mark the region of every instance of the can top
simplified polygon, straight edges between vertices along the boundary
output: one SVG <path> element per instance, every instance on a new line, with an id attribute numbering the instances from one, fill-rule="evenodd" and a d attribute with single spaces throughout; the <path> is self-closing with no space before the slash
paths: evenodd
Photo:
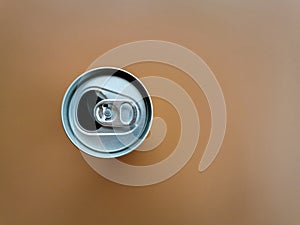
<path id="1" fill-rule="evenodd" d="M 71 84 L 66 93 L 63 100 L 61 113 L 63 126 L 68 136 L 75 146 L 84 152 L 95 157 L 108 158 L 118 157 L 126 154 L 137 148 L 145 138 L 149 131 L 152 123 L 153 113 L 152 101 L 148 92 L 142 83 L 132 74 L 122 69 L 111 67 L 101 67 L 86 72 L 80 76 Z"/>

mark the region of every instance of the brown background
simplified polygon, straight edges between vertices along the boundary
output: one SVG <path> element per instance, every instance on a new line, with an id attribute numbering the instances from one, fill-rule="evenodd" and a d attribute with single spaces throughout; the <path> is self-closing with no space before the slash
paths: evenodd
<path id="1" fill-rule="evenodd" d="M 77 225 L 104 224 L 108 225 L 127 224 L 135 225 L 146 224 L 265 225 L 300 225 L 300 146 L 299 142 L 300 52 L 300 1 L 236 1 L 147 1 L 20 1 L 0 0 L 0 104 L 1 139 L 0 146 L 0 225 L 68 224 Z M 209 169 L 203 173 L 196 171 L 209 134 L 210 120 L 208 108 L 205 98 L 192 81 L 179 71 L 166 65 L 146 63 L 129 66 L 128 70 L 141 77 L 154 72 L 180 83 L 196 101 L 202 126 L 199 145 L 193 157 L 181 171 L 170 179 L 157 185 L 136 188 L 118 185 L 99 176 L 83 160 L 80 153 L 70 142 L 63 131 L 60 120 L 60 108 L 63 95 L 72 80 L 82 73 L 94 59 L 108 50 L 121 44 L 142 39 L 157 39 L 175 42 L 191 49 L 204 59 L 216 75 L 223 89 L 228 111 L 228 128 L 220 154 Z M 168 125 L 172 128 L 164 142 L 154 151 L 147 153 L 134 153 L 120 159 L 133 164 L 149 164 L 166 157 L 175 145 L 180 127 L 177 123 L 178 117 L 173 107 L 159 99 L 154 99 L 155 114 L 165 118 Z"/>

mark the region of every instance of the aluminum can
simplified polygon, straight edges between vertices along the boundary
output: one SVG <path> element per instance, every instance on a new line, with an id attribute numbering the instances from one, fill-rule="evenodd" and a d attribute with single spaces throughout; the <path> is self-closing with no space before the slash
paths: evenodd
<path id="1" fill-rule="evenodd" d="M 148 92 L 142 82 L 132 74 L 120 68 L 108 67 L 102 67 L 87 71 L 80 76 L 70 85 L 65 94 L 63 99 L 61 113 L 63 127 L 68 137 L 77 148 L 85 153 L 96 157 L 105 158 L 112 158 L 122 156 L 129 153 L 138 147 L 145 139 L 151 127 L 153 116 L 153 108 L 151 98 Z"/>

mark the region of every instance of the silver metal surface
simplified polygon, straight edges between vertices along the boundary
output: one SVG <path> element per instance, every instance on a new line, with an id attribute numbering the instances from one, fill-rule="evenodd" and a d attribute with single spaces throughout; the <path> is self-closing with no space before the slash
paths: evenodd
<path id="1" fill-rule="evenodd" d="M 117 99 L 105 99 L 101 101 L 95 106 L 94 115 L 94 116 L 99 124 L 103 126 L 114 127 L 122 127 L 132 125 L 134 124 L 137 118 L 138 114 L 138 109 L 135 103 L 131 100 L 121 99 L 123 100 Z"/>
<path id="2" fill-rule="evenodd" d="M 153 115 L 153 110 L 150 96 L 143 84 L 133 75 L 126 71 L 121 69 L 110 67 L 102 67 L 85 72 L 71 84 L 66 93 L 63 100 L 61 113 L 63 126 L 70 140 L 82 151 L 93 156 L 105 158 L 110 158 L 122 156 L 134 150 L 142 143 L 149 131 L 151 126 Z"/>

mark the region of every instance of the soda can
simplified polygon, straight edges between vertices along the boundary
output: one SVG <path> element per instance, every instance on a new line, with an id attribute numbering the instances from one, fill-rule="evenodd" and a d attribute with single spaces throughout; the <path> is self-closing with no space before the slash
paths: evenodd
<path id="1" fill-rule="evenodd" d="M 120 68 L 108 67 L 102 67 L 87 71 L 80 76 L 70 85 L 65 94 L 63 99 L 61 113 L 63 127 L 67 135 L 74 145 L 80 150 L 90 155 L 101 158 L 115 158 L 129 153 L 138 147 L 145 139 L 151 127 L 153 116 L 153 108 L 151 98 L 148 92 L 142 82 L 132 74 Z"/>

